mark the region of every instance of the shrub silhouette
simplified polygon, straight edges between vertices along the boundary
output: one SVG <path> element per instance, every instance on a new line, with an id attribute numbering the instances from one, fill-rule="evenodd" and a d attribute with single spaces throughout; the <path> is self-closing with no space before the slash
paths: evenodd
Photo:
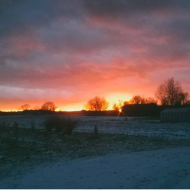
<path id="1" fill-rule="evenodd" d="M 44 121 L 44 125 L 47 132 L 52 132 L 53 128 L 55 124 L 55 120 L 54 117 L 49 117 Z"/>
<path id="2" fill-rule="evenodd" d="M 76 128 L 77 125 L 79 121 L 77 118 L 69 117 L 65 117 L 64 120 L 65 121 L 64 126 L 62 130 L 63 131 L 63 135 L 71 135 L 74 128 Z"/>
<path id="3" fill-rule="evenodd" d="M 12 128 L 15 130 L 18 130 L 18 123 L 14 121 L 14 122 L 11 123 L 10 126 Z"/>
<path id="4" fill-rule="evenodd" d="M 64 135 L 71 135 L 73 130 L 76 126 L 79 120 L 75 118 L 62 116 L 52 116 L 50 117 L 49 117 L 45 120 L 44 125 L 46 129 L 47 132 L 51 132 L 53 129 L 57 132 L 63 132 Z"/>

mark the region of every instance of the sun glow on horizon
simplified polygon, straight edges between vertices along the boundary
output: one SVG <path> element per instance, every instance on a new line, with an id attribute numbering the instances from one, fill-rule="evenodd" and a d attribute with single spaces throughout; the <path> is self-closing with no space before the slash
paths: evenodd
<path id="1" fill-rule="evenodd" d="M 79 111 L 84 110 L 84 105 L 83 107 L 84 103 L 82 102 L 78 103 L 66 104 L 68 105 L 61 104 L 60 107 L 58 103 L 57 107 L 56 111 Z"/>
<path id="2" fill-rule="evenodd" d="M 112 110 L 113 108 L 114 103 L 118 104 L 120 100 L 121 102 L 128 101 L 132 98 L 132 95 L 127 93 L 123 93 L 117 92 L 119 93 L 113 93 L 109 95 L 105 98 L 109 103 L 109 105 L 108 110 Z"/>
<path id="3" fill-rule="evenodd" d="M 77 111 L 83 111 L 80 109 L 71 109 L 67 108 L 69 109 L 62 109 L 56 110 L 56 112 L 63 111 L 64 113 L 64 111 L 68 112 Z"/>
<path id="4" fill-rule="evenodd" d="M 84 106 L 90 99 L 95 97 L 95 96 L 85 100 L 87 101 L 78 102 L 74 101 L 77 103 L 61 103 L 55 102 L 56 107 L 57 107 L 55 111 L 57 112 L 62 111 L 80 111 L 85 110 L 85 106 Z M 126 93 L 122 93 L 118 92 L 116 93 L 112 93 L 106 96 L 103 96 L 99 95 L 99 97 L 103 97 L 108 101 L 109 105 L 107 110 L 113 110 L 113 106 L 114 104 L 118 104 L 120 100 L 122 102 L 130 100 L 132 97 L 132 95 Z M 16 112 L 23 111 L 15 107 L 18 107 L 18 105 L 14 105 L 16 106 L 14 107 L 8 107 L 1 110 L 0 111 L 7 112 Z M 35 102 L 35 106 L 34 104 L 30 104 L 30 101 L 29 104 L 31 107 L 30 106 L 29 110 L 35 110 L 35 107 L 41 108 L 39 107 L 41 106 L 37 106 Z"/>
<path id="5" fill-rule="evenodd" d="M 5 112 L 19 112 L 21 110 L 15 109 L 3 109 L 5 110 L 0 110 L 0 111 Z"/>

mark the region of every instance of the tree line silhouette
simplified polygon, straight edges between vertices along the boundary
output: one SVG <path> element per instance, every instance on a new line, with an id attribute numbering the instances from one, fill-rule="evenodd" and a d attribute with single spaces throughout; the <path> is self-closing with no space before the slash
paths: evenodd
<path id="1" fill-rule="evenodd" d="M 130 105 L 151 104 L 167 106 L 180 105 L 186 105 L 190 104 L 190 98 L 189 93 L 184 91 L 182 88 L 181 84 L 177 81 L 174 80 L 174 78 L 169 78 L 160 85 L 157 89 L 155 93 L 155 98 L 151 97 L 145 98 L 139 95 L 136 95 L 132 97 L 133 98 L 128 101 L 123 101 L 119 100 L 119 103 L 114 103 L 112 109 L 113 110 L 117 111 L 121 111 L 123 106 Z M 104 111 L 108 109 L 109 103 L 105 98 L 96 96 L 95 97 L 89 100 L 84 106 L 85 110 L 90 111 Z M 51 111 L 55 111 L 57 107 L 55 105 L 53 102 L 46 102 L 40 107 L 34 107 L 33 111 L 34 110 Z M 18 109 L 23 111 L 27 110 L 30 110 L 31 106 L 28 104 L 24 104 Z"/>
<path id="2" fill-rule="evenodd" d="M 35 109 L 29 109 L 32 107 L 28 104 L 25 104 L 20 107 L 19 110 L 23 111 L 30 110 L 35 110 L 50 111 L 55 111 L 57 107 L 55 105 L 53 102 L 46 102 L 40 107 L 36 106 L 36 107 L 33 108 Z"/>
<path id="3" fill-rule="evenodd" d="M 157 89 L 155 93 L 155 98 L 151 97 L 145 98 L 139 95 L 136 95 L 132 97 L 133 98 L 128 101 L 124 101 L 119 100 L 119 103 L 114 103 L 112 109 L 117 111 L 121 110 L 123 106 L 134 104 L 136 105 L 141 104 L 153 104 L 165 106 L 184 105 L 190 104 L 190 97 L 188 92 L 184 92 L 179 82 L 174 80 L 174 78 L 169 78 L 160 85 Z M 88 110 L 99 111 L 106 110 L 109 104 L 104 98 L 100 98 L 96 96 L 96 97 L 88 101 L 85 107 Z"/>

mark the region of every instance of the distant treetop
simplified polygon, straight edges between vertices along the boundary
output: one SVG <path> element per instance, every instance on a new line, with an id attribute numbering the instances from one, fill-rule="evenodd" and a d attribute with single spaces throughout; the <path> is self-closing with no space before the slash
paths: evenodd
<path id="1" fill-rule="evenodd" d="M 102 111 L 107 110 L 109 103 L 104 99 L 106 98 L 101 98 L 97 96 L 95 97 L 94 98 L 89 100 L 84 106 L 87 110 L 94 111 Z"/>
<path id="2" fill-rule="evenodd" d="M 44 103 L 41 107 L 41 110 L 44 110 L 55 111 L 56 107 L 57 108 L 53 102 L 48 102 Z"/>

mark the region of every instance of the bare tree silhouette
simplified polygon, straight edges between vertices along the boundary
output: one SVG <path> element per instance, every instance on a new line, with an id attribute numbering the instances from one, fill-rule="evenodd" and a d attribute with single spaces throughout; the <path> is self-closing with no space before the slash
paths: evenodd
<path id="1" fill-rule="evenodd" d="M 130 101 L 130 104 L 143 104 L 144 102 L 144 98 L 140 97 L 142 96 L 136 95 L 134 96 L 133 97 Z"/>
<path id="2" fill-rule="evenodd" d="M 44 103 L 41 107 L 41 110 L 44 110 L 55 111 L 56 107 L 57 108 L 53 102 L 48 102 Z"/>
<path id="3" fill-rule="evenodd" d="M 189 93 L 187 92 L 182 92 L 180 93 L 179 94 L 179 95 L 177 103 L 183 105 L 188 104 L 189 100 Z"/>
<path id="4" fill-rule="evenodd" d="M 36 110 L 40 110 L 41 108 L 38 106 L 36 106 L 32 109 Z"/>
<path id="5" fill-rule="evenodd" d="M 28 104 L 23 104 L 25 105 L 20 105 L 22 106 L 18 109 L 23 111 L 25 110 L 28 110 L 31 106 Z"/>
<path id="6" fill-rule="evenodd" d="M 168 80 L 164 81 L 164 83 L 159 86 L 155 94 L 156 98 L 160 101 L 161 104 L 165 105 L 169 105 L 182 104 L 186 101 L 187 101 L 188 97 L 188 93 L 184 93 L 182 89 L 181 84 L 177 81 L 174 80 L 174 78 L 169 78 Z"/>
<path id="7" fill-rule="evenodd" d="M 97 96 L 94 98 L 89 100 L 84 106 L 87 110 L 96 111 L 100 111 L 107 110 L 109 103 L 104 99 L 106 98 L 101 98 Z"/>
<path id="8" fill-rule="evenodd" d="M 150 97 L 146 98 L 144 100 L 145 105 L 146 104 L 151 104 L 152 103 L 157 104 L 157 102 L 154 98 Z"/>
<path id="9" fill-rule="evenodd" d="M 151 104 L 152 103 L 157 104 L 157 101 L 153 98 L 151 97 L 145 98 L 139 95 L 135 95 L 131 100 L 127 101 L 124 102 L 123 105 L 132 104 Z"/>

